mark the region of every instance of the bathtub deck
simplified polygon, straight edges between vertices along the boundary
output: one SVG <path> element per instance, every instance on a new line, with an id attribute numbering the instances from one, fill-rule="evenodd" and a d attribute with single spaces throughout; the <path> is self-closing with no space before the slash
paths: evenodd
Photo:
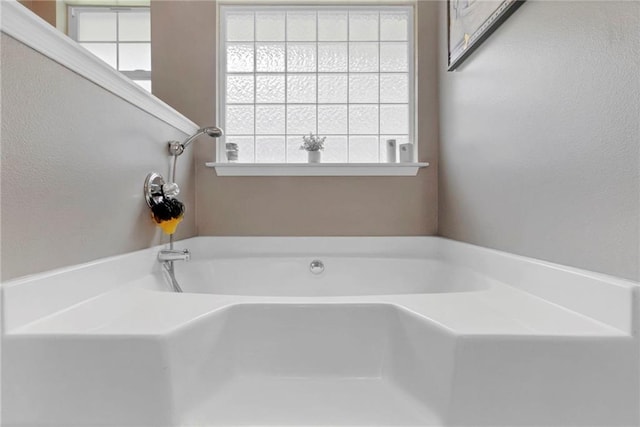
<path id="1" fill-rule="evenodd" d="M 346 378 L 324 379 L 294 378 L 254 378 L 247 377 L 235 379 L 184 417 L 181 424 L 185 426 L 199 425 L 216 426 L 241 425 L 260 425 L 281 426 L 285 425 L 308 426 L 328 425 L 335 426 L 362 425 L 371 426 L 439 426 L 443 423 L 432 411 L 411 398 L 402 391 L 383 380 L 372 378 Z"/>
<path id="2" fill-rule="evenodd" d="M 295 304 L 299 305 L 318 304 L 389 304 L 408 311 L 459 336 L 470 335 L 517 335 L 534 336 L 629 337 L 628 333 L 510 286 L 501 285 L 484 291 L 454 293 L 341 297 L 265 297 L 225 296 L 206 294 L 160 292 L 141 289 L 123 289 L 104 294 L 7 332 L 18 335 L 43 334 L 70 335 L 150 335 L 161 336 L 178 329 L 204 316 L 212 315 L 234 305 L 245 304 Z"/>

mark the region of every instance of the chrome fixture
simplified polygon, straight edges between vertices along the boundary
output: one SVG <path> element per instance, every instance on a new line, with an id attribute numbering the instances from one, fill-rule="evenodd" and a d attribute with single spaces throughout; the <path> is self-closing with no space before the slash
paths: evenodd
<path id="1" fill-rule="evenodd" d="M 312 273 L 316 275 L 323 273 L 325 267 L 324 266 L 323 262 L 319 260 L 313 260 L 310 264 L 309 268 L 311 272 Z"/>
<path id="2" fill-rule="evenodd" d="M 163 177 L 159 173 L 152 172 L 147 175 L 144 185 L 144 194 L 147 205 L 153 210 L 154 207 L 172 199 L 179 194 L 179 187 L 174 182 L 166 183 Z M 182 290 L 176 279 L 175 274 L 174 261 L 190 261 L 190 254 L 189 250 L 173 250 L 173 234 L 169 235 L 170 245 L 169 249 L 160 250 L 157 257 L 158 260 L 166 271 L 174 291 L 181 293 Z"/>
<path id="3" fill-rule="evenodd" d="M 146 177 L 144 185 L 144 194 L 147 205 L 151 208 L 154 204 L 162 203 L 165 197 L 174 198 L 181 192 L 178 186 L 175 182 L 166 183 L 162 175 L 155 172 L 151 172 Z"/>
<path id="4" fill-rule="evenodd" d="M 191 256 L 189 249 L 181 250 L 164 249 L 159 251 L 158 256 L 158 261 L 162 262 L 185 261 L 189 261 Z"/>
<path id="5" fill-rule="evenodd" d="M 200 136 L 205 134 L 213 138 L 217 138 L 223 136 L 223 131 L 216 127 L 206 127 L 200 129 L 193 135 L 187 138 L 184 142 L 174 141 L 170 141 L 168 144 L 168 148 L 169 154 L 173 156 L 177 156 L 181 155 L 184 151 L 194 140 Z"/>
<path id="6" fill-rule="evenodd" d="M 186 148 L 200 136 L 205 134 L 213 138 L 217 138 L 223 136 L 223 131 L 216 127 L 203 127 L 183 142 L 173 141 L 168 142 L 168 151 L 169 155 L 173 156 L 173 165 L 171 171 L 169 183 L 165 183 L 163 178 L 157 174 L 151 174 L 147 177 L 148 185 L 145 181 L 145 195 L 149 205 L 165 197 L 175 197 L 179 191 L 177 184 L 175 184 L 176 178 L 177 158 L 184 152 Z M 187 261 L 191 258 L 188 250 L 180 251 L 174 250 L 174 234 L 169 234 L 169 249 L 160 251 L 158 255 L 158 259 L 162 264 L 168 275 L 175 292 L 183 292 L 177 281 L 175 275 L 174 261 Z"/>
<path id="7" fill-rule="evenodd" d="M 191 143 L 200 136 L 205 134 L 213 138 L 217 138 L 223 135 L 222 129 L 215 127 L 205 127 L 200 129 L 194 134 L 186 139 L 184 142 L 174 141 L 168 142 L 168 152 L 173 158 L 173 165 L 170 177 L 170 182 L 175 182 L 176 176 L 177 159 Z"/>
<path id="8" fill-rule="evenodd" d="M 191 256 L 189 249 L 182 250 L 164 249 L 159 251 L 158 256 L 158 260 L 166 271 L 172 286 L 174 292 L 181 293 L 183 292 L 175 276 L 175 270 L 174 261 L 189 261 Z"/>

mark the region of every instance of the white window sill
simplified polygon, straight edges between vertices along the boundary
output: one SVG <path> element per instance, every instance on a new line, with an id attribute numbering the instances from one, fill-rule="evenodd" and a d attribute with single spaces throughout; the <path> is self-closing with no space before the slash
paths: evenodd
<path id="1" fill-rule="evenodd" d="M 416 176 L 420 168 L 428 167 L 429 163 L 424 162 L 420 163 L 300 163 L 296 164 L 268 163 L 261 164 L 251 163 L 229 163 L 207 162 L 205 166 L 215 168 L 217 176 Z"/>

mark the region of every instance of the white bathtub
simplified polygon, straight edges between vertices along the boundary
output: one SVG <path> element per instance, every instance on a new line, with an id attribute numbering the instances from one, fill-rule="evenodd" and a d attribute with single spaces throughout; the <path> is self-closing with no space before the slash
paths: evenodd
<path id="1" fill-rule="evenodd" d="M 436 238 L 195 238 L 178 243 L 193 252 L 192 262 L 176 264 L 177 277 L 185 293 L 173 294 L 156 259 L 157 248 L 5 283 L 5 333 L 3 337 L 3 419 L 6 425 L 128 426 L 301 425 L 564 426 L 628 426 L 640 424 L 640 351 L 637 283 Z M 309 262 L 321 259 L 325 268 L 320 275 L 309 272 Z"/>

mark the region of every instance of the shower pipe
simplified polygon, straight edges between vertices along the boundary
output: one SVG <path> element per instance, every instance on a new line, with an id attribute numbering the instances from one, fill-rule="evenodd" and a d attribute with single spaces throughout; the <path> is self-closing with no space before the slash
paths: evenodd
<path id="1" fill-rule="evenodd" d="M 223 131 L 217 127 L 205 127 L 200 129 L 194 134 L 187 138 L 184 142 L 174 141 L 170 141 L 168 144 L 168 151 L 171 156 L 173 156 L 173 164 L 169 181 L 171 183 L 175 183 L 176 176 L 177 160 L 180 155 L 184 153 L 185 149 L 199 137 L 205 134 L 213 138 L 218 138 L 223 135 Z M 168 273 L 173 287 L 175 291 L 181 293 L 182 290 L 175 276 L 175 272 L 174 261 L 168 261 L 162 264 Z M 170 250 L 174 250 L 174 234 L 169 234 L 169 246 Z"/>

